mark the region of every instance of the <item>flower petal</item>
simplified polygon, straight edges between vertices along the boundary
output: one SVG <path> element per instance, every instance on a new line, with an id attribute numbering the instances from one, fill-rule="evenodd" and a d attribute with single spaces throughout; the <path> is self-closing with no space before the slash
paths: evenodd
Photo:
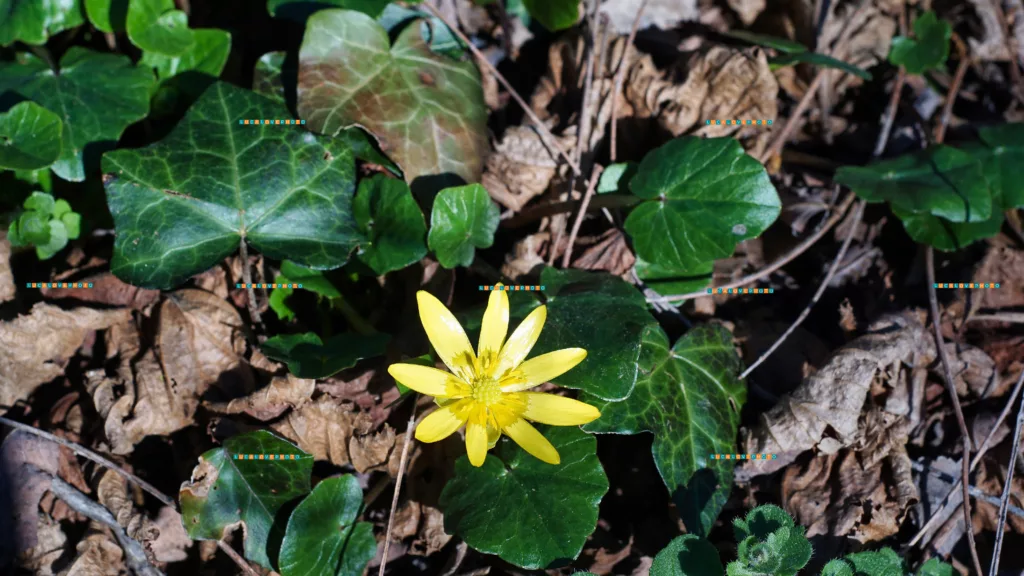
<path id="1" fill-rule="evenodd" d="M 522 394 L 527 398 L 527 407 L 523 415 L 527 419 L 544 424 L 563 426 L 579 425 L 588 423 L 600 417 L 600 411 L 595 407 L 577 400 L 547 393 L 526 392 Z"/>
<path id="2" fill-rule="evenodd" d="M 501 390 L 506 393 L 526 390 L 556 378 L 574 367 L 587 357 L 586 349 L 579 348 L 568 348 L 555 351 L 532 358 L 522 363 L 503 380 Z"/>
<path id="3" fill-rule="evenodd" d="M 468 385 L 452 374 L 432 367 L 411 364 L 398 363 L 388 366 L 388 373 L 399 382 L 415 391 L 426 395 L 438 397 L 459 397 L 469 393 Z"/>
<path id="4" fill-rule="evenodd" d="M 471 368 L 475 360 L 475 356 L 472 347 L 464 330 L 455 317 L 436 297 L 425 291 L 417 291 L 417 297 L 420 319 L 429 340 L 441 359 L 452 372 L 466 379 L 471 375 L 467 373 Z"/>
<path id="5" fill-rule="evenodd" d="M 540 335 L 546 320 L 546 306 L 541 305 L 534 309 L 515 330 L 502 349 L 497 367 L 493 374 L 498 377 L 519 366 L 530 352 Z"/>
<path id="6" fill-rule="evenodd" d="M 507 435 L 528 453 L 549 464 L 560 464 L 560 457 L 554 446 L 535 428 L 522 418 L 502 430 Z"/>
<path id="7" fill-rule="evenodd" d="M 480 408 L 477 412 L 470 416 L 466 430 L 466 438 L 467 454 L 471 464 L 477 467 L 482 466 L 486 458 L 486 454 L 488 449 L 488 436 L 486 422 L 479 414 L 484 409 Z"/>
<path id="8" fill-rule="evenodd" d="M 490 295 L 487 308 L 483 316 L 477 351 L 477 356 L 481 364 L 480 368 L 482 373 L 489 373 L 489 369 L 493 368 L 496 363 L 507 333 L 509 320 L 509 302 L 507 294 L 504 290 L 493 290 Z M 495 287 L 500 288 L 500 284 Z"/>
<path id="9" fill-rule="evenodd" d="M 418 424 L 415 430 L 415 438 L 421 442 L 430 443 L 439 441 L 449 436 L 456 431 L 466 422 L 470 400 L 461 400 L 440 408 L 427 416 Z"/>

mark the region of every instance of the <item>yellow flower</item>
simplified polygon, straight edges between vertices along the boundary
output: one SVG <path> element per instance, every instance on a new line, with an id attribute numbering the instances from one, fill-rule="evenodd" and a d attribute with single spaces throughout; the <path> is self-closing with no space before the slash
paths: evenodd
<path id="1" fill-rule="evenodd" d="M 458 319 L 436 298 L 423 290 L 417 293 L 420 318 L 430 342 L 451 373 L 431 367 L 400 363 L 389 366 L 388 372 L 402 384 L 425 395 L 434 396 L 440 408 L 422 420 L 415 430 L 415 437 L 422 442 L 436 442 L 449 436 L 466 424 L 466 443 L 469 460 L 475 466 L 482 466 L 487 450 L 494 445 L 503 433 L 532 455 L 547 463 L 557 464 L 561 461 L 557 450 L 529 421 L 552 425 L 581 425 L 597 419 L 601 414 L 594 406 L 558 395 L 526 391 L 569 371 L 586 357 L 586 350 L 579 348 L 562 349 L 525 360 L 541 333 L 546 317 L 546 306 L 540 306 L 533 310 L 506 341 L 509 319 L 509 302 L 505 290 L 492 291 L 483 319 L 476 355 Z"/>

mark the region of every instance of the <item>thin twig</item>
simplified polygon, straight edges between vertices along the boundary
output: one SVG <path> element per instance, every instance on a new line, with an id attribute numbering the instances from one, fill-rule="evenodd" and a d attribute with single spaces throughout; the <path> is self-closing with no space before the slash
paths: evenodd
<path id="1" fill-rule="evenodd" d="M 926 473 L 939 480 L 951 485 L 955 482 L 960 482 L 955 477 L 929 466 L 925 466 L 917 462 L 911 462 L 912 469 L 918 472 Z M 969 485 L 969 492 L 974 498 L 995 506 L 1000 506 L 1000 499 L 990 495 L 973 485 Z M 1008 512 L 1012 513 L 1017 516 L 1024 518 L 1024 510 L 1014 505 L 1008 505 Z"/>
<path id="2" fill-rule="evenodd" d="M 531 108 L 506 79 L 459 29 L 448 20 L 428 1 L 418 5 L 430 12 L 445 24 L 475 56 L 478 64 L 483 66 L 486 70 L 496 78 L 532 121 L 535 127 L 549 145 L 554 148 L 570 167 L 577 176 L 581 174 L 579 166 L 569 154 L 564 150 L 550 131 Z"/>
<path id="3" fill-rule="evenodd" d="M 766 267 L 740 279 L 723 285 L 714 287 L 714 290 L 735 288 L 755 282 L 770 275 L 803 253 L 819 240 L 827 232 L 841 220 L 855 199 L 855 195 L 850 193 L 829 219 L 813 234 L 788 252 Z M 647 298 L 647 302 L 651 303 L 672 302 L 679 302 L 707 296 L 707 289 L 685 294 L 673 295 L 651 298 Z"/>
<path id="4" fill-rule="evenodd" d="M 956 389 L 953 374 L 941 331 L 941 318 L 936 295 L 935 282 L 934 251 L 929 244 L 925 249 L 928 294 L 937 349 L 943 368 L 947 391 L 951 399 L 962 438 L 962 456 L 961 460 L 963 500 L 962 507 L 969 546 L 976 574 L 983 574 L 975 542 L 971 519 L 969 485 L 971 442 L 969 430 L 966 423 Z"/>
<path id="5" fill-rule="evenodd" d="M 179 511 L 175 501 L 145 481 L 124 469 L 112 461 L 81 445 L 54 435 L 34 427 L 0 416 L 0 423 L 16 429 L 21 430 L 54 442 L 69 449 L 76 454 L 112 470 L 174 510 Z M 234 552 L 225 542 L 218 539 L 217 543 L 219 548 L 229 555 L 247 576 L 259 576 L 257 572 L 243 559 Z"/>
<path id="6" fill-rule="evenodd" d="M 239 241 L 243 281 L 245 283 L 248 297 L 248 311 L 253 322 L 261 327 L 260 331 L 262 334 L 262 319 L 257 305 L 255 291 L 253 287 L 246 240 L 244 233 Z"/>
<path id="7" fill-rule="evenodd" d="M 400 458 L 398 474 L 395 480 L 395 487 L 385 535 L 383 552 L 381 562 L 377 576 L 383 576 L 386 568 L 391 539 L 390 538 L 393 528 L 396 511 L 398 504 L 401 488 L 416 423 L 416 403 L 414 402 L 412 406 Z"/>
<path id="8" fill-rule="evenodd" d="M 1021 373 L 1004 407 L 970 462 L 970 471 L 973 472 L 977 468 L 988 449 L 999 428 L 1009 415 L 1013 404 L 1024 386 L 1024 369 Z M 941 502 L 934 515 L 925 522 L 908 544 L 911 547 L 915 546 L 934 525 L 946 517 L 940 513 L 945 507 L 954 493 L 962 487 L 962 480 L 957 480 L 956 484 L 952 486 Z"/>
<path id="9" fill-rule="evenodd" d="M 774 342 L 770 348 L 766 351 L 740 375 L 740 379 L 745 378 L 771 355 L 786 339 L 809 315 L 814 306 L 828 287 L 851 243 L 858 225 L 861 221 L 866 204 L 862 199 L 858 204 L 849 230 L 826 275 L 811 300 L 797 318 L 781 336 Z"/>
<path id="10" fill-rule="evenodd" d="M 617 113 L 619 96 L 623 87 L 625 72 L 628 62 L 628 56 L 637 34 L 642 15 L 647 5 L 648 0 L 642 0 L 633 22 L 629 36 L 623 49 L 623 53 L 616 71 L 613 89 L 611 96 L 610 123 L 611 123 L 610 140 L 610 162 L 614 163 L 617 158 Z"/>
<path id="11" fill-rule="evenodd" d="M 996 17 L 1000 24 L 1004 40 L 1004 45 L 1008 52 L 1010 77 L 1014 87 L 1011 91 L 1019 100 L 1024 89 L 1017 52 L 1014 45 L 1014 38 L 1010 31 L 1007 19 L 1002 6 L 1002 0 L 991 0 Z"/>
<path id="12" fill-rule="evenodd" d="M 883 120 L 882 132 L 876 142 L 873 152 L 873 160 L 881 157 L 887 145 L 892 127 L 896 118 L 901 94 L 906 78 L 906 73 L 902 65 L 899 69 L 893 88 L 886 114 Z"/>
<path id="13" fill-rule="evenodd" d="M 537 220 L 557 214 L 576 211 L 582 203 L 582 199 L 578 200 L 570 200 L 548 203 L 528 208 L 520 213 L 511 215 L 500 222 L 502 227 L 511 229 L 518 228 Z M 610 208 L 620 208 L 634 205 L 642 201 L 639 197 L 629 194 L 608 193 L 596 196 L 590 203 L 590 210 L 596 210 Z"/>
<path id="14" fill-rule="evenodd" d="M 813 99 L 825 77 L 827 69 L 823 67 L 819 69 L 814 78 L 794 110 L 787 119 L 781 130 L 774 134 L 771 142 L 759 159 L 762 163 L 766 162 L 780 151 Z"/>
<path id="15" fill-rule="evenodd" d="M 1004 529 L 1011 492 L 1016 463 L 1020 450 L 1020 442 L 1022 431 L 1024 427 L 1024 402 L 1021 402 L 1013 435 L 1011 452 L 999 508 L 998 518 L 996 526 L 996 534 L 989 576 L 997 576 L 1004 533 Z M 1021 379 L 1024 379 L 1024 371 L 1022 371 Z"/>
<path id="16" fill-rule="evenodd" d="M 953 42 L 956 47 L 959 57 L 959 62 L 952 82 L 947 93 L 946 101 L 943 106 L 939 124 L 936 129 L 935 138 L 935 143 L 943 143 L 945 132 L 951 116 L 953 106 L 970 62 L 965 44 L 955 32 L 952 37 Z"/>
<path id="17" fill-rule="evenodd" d="M 562 258 L 562 268 L 568 268 L 571 260 L 572 250 L 578 234 L 581 225 L 598 182 L 603 169 L 600 165 L 595 165 L 586 191 L 579 210 L 573 223 L 568 240 L 568 244 Z"/>

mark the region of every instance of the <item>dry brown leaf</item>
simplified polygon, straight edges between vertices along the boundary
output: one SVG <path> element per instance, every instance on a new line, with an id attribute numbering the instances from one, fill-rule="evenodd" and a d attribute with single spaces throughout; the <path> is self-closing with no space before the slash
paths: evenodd
<path id="1" fill-rule="evenodd" d="M 120 546 L 109 533 L 107 528 L 94 522 L 90 522 L 91 533 L 79 542 L 76 548 L 78 556 L 68 570 L 64 572 L 64 576 L 112 576 L 124 574 L 129 574 L 124 564 L 124 554 Z"/>
<path id="2" fill-rule="evenodd" d="M 412 543 L 409 550 L 409 554 L 428 556 L 441 550 L 449 542 L 452 537 L 444 532 L 443 524 L 444 514 L 438 509 L 425 504 L 420 506 L 421 518 L 417 537 Z"/>
<path id="3" fill-rule="evenodd" d="M 159 300 L 160 291 L 140 288 L 123 282 L 111 273 L 103 273 L 74 281 L 94 284 L 91 289 L 84 290 L 80 289 L 45 288 L 40 291 L 49 299 L 73 298 L 79 301 L 131 308 L 137 310 L 142 310 Z M 60 277 L 55 281 L 63 281 Z"/>
<path id="4" fill-rule="evenodd" d="M 107 469 L 102 474 L 96 489 L 98 501 L 113 514 L 118 524 L 125 529 L 127 536 L 143 545 L 151 561 L 153 560 L 149 544 L 159 536 L 159 528 L 142 512 L 136 509 L 132 499 L 127 482 L 122 475 Z"/>
<path id="5" fill-rule="evenodd" d="M 349 457 L 354 468 L 361 473 L 365 473 L 387 468 L 389 457 L 396 449 L 396 434 L 393 428 L 385 424 L 383 430 L 373 434 L 351 437 L 349 444 Z"/>
<path id="6" fill-rule="evenodd" d="M 50 487 L 50 477 L 58 473 L 60 457 L 59 446 L 53 442 L 17 429 L 7 437 L 0 448 L 0 492 L 7 495 L 12 506 L 10 517 L 13 523 L 9 527 L 14 533 L 2 535 L 5 541 L 13 541 L 16 554 L 37 547 L 37 521 L 40 499 Z"/>
<path id="7" fill-rule="evenodd" d="M 975 37 L 967 38 L 972 56 L 988 61 L 1007 61 L 1010 56 L 1003 27 L 992 0 L 968 0 L 973 7 L 976 14 L 982 25 L 982 31 Z"/>
<path id="8" fill-rule="evenodd" d="M 316 387 L 316 381 L 312 379 L 301 379 L 289 373 L 284 376 L 274 376 L 268 385 L 242 398 L 237 398 L 225 403 L 209 403 L 206 407 L 215 412 L 229 414 L 246 413 L 262 421 L 267 421 L 278 417 L 290 408 L 294 408 L 309 401 Z"/>
<path id="9" fill-rule="evenodd" d="M 612 228 L 603 233 L 598 242 L 588 247 L 574 260 L 572 267 L 582 269 L 598 271 L 602 270 L 617 276 L 623 276 L 629 273 L 635 262 L 635 257 L 628 245 L 624 234 L 619 228 Z"/>
<path id="10" fill-rule="evenodd" d="M 835 352 L 819 370 L 805 379 L 792 393 L 782 397 L 774 407 L 760 416 L 758 424 L 752 429 L 745 431 L 744 451 L 750 453 L 770 453 L 779 455 L 777 459 L 763 463 L 744 465 L 741 476 L 750 477 L 775 471 L 792 462 L 800 453 L 812 449 L 828 454 L 858 442 L 865 442 L 865 431 L 861 426 L 861 412 L 869 392 L 879 373 L 892 370 L 888 376 L 899 380 L 903 362 L 913 366 L 924 363 L 934 355 L 930 339 L 921 323 L 914 314 L 889 315 L 873 323 L 866 334 L 852 341 Z"/>
<path id="11" fill-rule="evenodd" d="M 822 28 L 817 44 L 817 51 L 827 53 L 852 65 L 866 70 L 886 60 L 897 27 L 895 19 L 887 14 L 871 0 L 859 0 L 848 2 L 831 2 L 830 14 Z M 826 70 L 825 87 L 829 94 L 829 101 L 833 102 L 850 87 L 862 85 L 863 80 L 856 76 L 835 70 Z M 849 38 L 846 42 L 839 44 L 844 36 Z"/>
<path id="12" fill-rule="evenodd" d="M 502 274 L 508 278 L 515 279 L 529 275 L 536 267 L 545 265 L 545 261 L 541 255 L 545 245 L 550 239 L 550 234 L 546 232 L 540 232 L 536 234 L 529 235 L 516 242 L 513 251 L 505 256 L 505 262 L 501 269 Z"/>
<path id="13" fill-rule="evenodd" d="M 0 303 L 4 303 L 13 299 L 16 293 L 12 271 L 10 267 L 11 247 L 5 232 L 0 232 Z"/>
<path id="14" fill-rule="evenodd" d="M 996 309 L 1018 307 L 1024 306 L 1024 251 L 999 243 L 992 243 L 985 257 L 972 278 L 971 282 L 986 283 L 1000 283 L 1000 289 L 980 290 L 974 291 L 973 295 L 977 298 L 979 307 Z"/>
<path id="15" fill-rule="evenodd" d="M 317 384 L 317 389 L 341 401 L 353 402 L 362 410 L 368 413 L 372 420 L 372 428 L 376 429 L 387 419 L 391 412 L 391 404 L 399 398 L 400 393 L 393 380 L 384 372 L 369 369 L 347 380 L 340 375 L 332 376 L 325 381 Z"/>
<path id="16" fill-rule="evenodd" d="M 615 566 L 630 555 L 632 551 L 633 539 L 633 535 L 631 535 L 629 541 L 621 549 L 616 552 L 609 552 L 606 548 L 602 547 L 598 548 L 594 553 L 593 563 L 589 566 L 588 571 L 598 576 L 603 576 L 616 573 L 614 571 Z"/>
<path id="17" fill-rule="evenodd" d="M 115 310 L 103 311 L 84 308 L 65 310 L 43 303 L 37 303 L 29 313 L 7 322 L 0 322 L 0 406 L 9 406 L 28 397 L 38 385 L 54 379 L 64 373 L 61 365 L 76 352 L 86 339 L 90 331 L 106 329 L 115 324 L 128 321 L 132 316 L 129 310 Z"/>
<path id="18" fill-rule="evenodd" d="M 642 15 L 638 28 L 642 30 L 651 27 L 667 30 L 672 28 L 681 21 L 694 21 L 698 19 L 699 13 L 697 0 L 649 0 Z M 628 34 L 636 17 L 638 4 L 636 0 L 606 0 L 601 7 L 601 11 L 609 16 L 611 24 L 618 34 Z"/>
<path id="19" fill-rule="evenodd" d="M 764 10 L 766 6 L 766 0 L 728 0 L 728 4 L 737 14 L 745 26 L 750 26 Z"/>
<path id="20" fill-rule="evenodd" d="M 402 540 L 416 534 L 419 525 L 421 514 L 421 509 L 420 504 L 414 501 L 408 501 L 395 512 L 395 516 L 391 534 L 393 540 Z"/>
<path id="21" fill-rule="evenodd" d="M 192 546 L 193 542 L 188 536 L 184 528 L 180 513 L 168 506 L 163 506 L 153 523 L 159 531 L 158 536 L 148 545 L 147 549 L 152 551 L 154 558 L 159 562 L 178 562 L 186 559 L 188 555 L 187 550 Z"/>
<path id="22" fill-rule="evenodd" d="M 305 404 L 299 408 L 288 413 L 285 418 L 271 425 L 271 429 L 297 444 L 304 451 L 313 455 L 316 460 L 326 460 L 338 466 L 342 466 L 350 462 L 349 443 L 354 434 L 364 434 L 369 431 L 370 418 L 363 413 L 357 413 L 351 404 L 340 404 L 327 396 Z"/>
<path id="23" fill-rule="evenodd" d="M 548 146 L 535 129 L 528 126 L 517 126 L 508 129 L 495 151 L 488 157 L 481 182 L 495 201 L 517 212 L 534 197 L 544 192 L 558 172 L 558 167 L 561 162 L 555 149 Z M 568 134 L 558 138 L 558 144 L 568 151 L 575 147 L 575 134 Z"/>
<path id="24" fill-rule="evenodd" d="M 37 544 L 32 549 L 21 552 L 17 558 L 17 564 L 23 569 L 32 571 L 37 576 L 54 576 L 53 566 L 64 554 L 67 537 L 62 530 L 60 523 L 44 514 L 39 513 L 37 517 L 36 525 Z"/>
<path id="25" fill-rule="evenodd" d="M 981 349 L 968 344 L 962 344 L 958 347 L 955 343 L 945 343 L 946 352 L 950 361 L 950 368 L 954 376 L 954 381 L 958 395 L 962 397 L 987 398 L 995 391 L 999 383 L 999 377 L 994 361 Z M 940 380 L 944 378 L 944 370 L 941 363 L 937 363 L 931 367 L 934 374 Z"/>
<path id="26" fill-rule="evenodd" d="M 1004 488 L 1006 476 L 1005 465 L 994 465 L 987 463 L 979 467 L 975 480 L 976 487 L 986 494 L 1001 495 Z M 998 506 L 979 499 L 972 509 L 972 521 L 976 532 L 986 531 L 992 533 L 996 530 L 998 514 Z M 1024 481 L 1018 471 L 1014 476 L 1009 496 L 1009 503 L 1019 508 L 1024 508 Z M 1014 514 L 1008 514 L 1005 529 L 1018 534 L 1024 534 L 1024 519 Z"/>

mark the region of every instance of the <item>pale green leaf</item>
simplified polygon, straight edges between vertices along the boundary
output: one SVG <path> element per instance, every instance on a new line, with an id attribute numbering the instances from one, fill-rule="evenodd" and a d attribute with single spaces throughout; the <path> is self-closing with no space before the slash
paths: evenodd
<path id="1" fill-rule="evenodd" d="M 62 31 L 80 25 L 85 21 L 79 0 L 2 0 L 0 6 L 0 46 L 6 46 L 18 40 L 31 45 L 44 45 L 49 37 Z"/>
<path id="2" fill-rule="evenodd" d="M 102 32 L 113 33 L 124 31 L 128 8 L 129 0 L 84 0 L 84 5 L 88 18 L 93 25 Z"/>
<path id="3" fill-rule="evenodd" d="M 132 43 L 143 51 L 155 52 L 170 56 L 180 56 L 191 50 L 195 42 L 194 34 L 188 27 L 188 16 L 182 10 L 177 10 L 173 0 L 130 0 L 125 23 L 127 34 Z"/>
<path id="4" fill-rule="evenodd" d="M 64 224 L 61 220 L 51 220 L 48 222 L 49 232 L 49 237 L 47 242 L 41 244 L 37 243 L 36 248 L 37 257 L 41 260 L 46 260 L 51 258 L 68 245 L 69 236 Z"/>
<path id="5" fill-rule="evenodd" d="M 431 213 L 430 231 L 428 237 L 428 245 L 436 254 L 440 263 L 447 268 L 454 268 L 458 266 L 468 266 L 472 263 L 476 248 L 487 248 L 492 245 L 494 234 L 499 224 L 500 212 L 498 207 L 491 199 L 487 191 L 479 183 L 444 189 L 436 196 Z"/>

